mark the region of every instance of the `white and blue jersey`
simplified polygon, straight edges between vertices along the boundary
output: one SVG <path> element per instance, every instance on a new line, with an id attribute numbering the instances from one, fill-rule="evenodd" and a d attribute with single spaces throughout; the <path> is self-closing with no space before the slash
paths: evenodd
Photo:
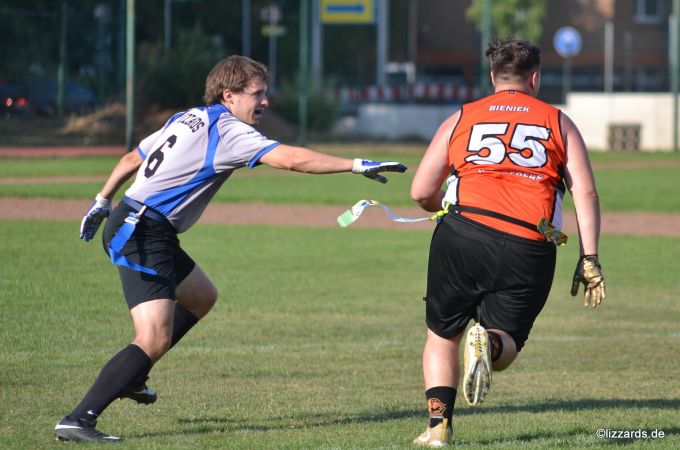
<path id="1" fill-rule="evenodd" d="M 221 103 L 210 106 L 194 108 L 174 115 L 163 128 L 141 141 L 137 150 L 144 160 L 131 187 L 125 192 L 126 196 L 165 215 L 178 233 L 185 231 L 197 221 L 216 192 L 235 170 L 245 166 L 252 168 L 258 164 L 261 157 L 279 145 L 278 141 L 268 139 L 251 126 L 240 121 Z"/>

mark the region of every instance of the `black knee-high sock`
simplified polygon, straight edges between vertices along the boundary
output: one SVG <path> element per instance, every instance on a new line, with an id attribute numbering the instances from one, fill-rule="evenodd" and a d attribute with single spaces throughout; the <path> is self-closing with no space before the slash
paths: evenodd
<path id="1" fill-rule="evenodd" d="M 456 398 L 457 391 L 455 388 L 446 386 L 438 386 L 426 390 L 426 396 L 428 405 L 429 421 L 429 427 L 433 427 L 439 424 L 446 418 L 448 426 L 451 426 L 451 420 Z"/>
<path id="2" fill-rule="evenodd" d="M 180 341 L 185 334 L 198 322 L 198 318 L 179 304 L 180 303 L 175 303 L 172 335 L 170 348 L 172 348 L 176 343 Z"/>
<path id="3" fill-rule="evenodd" d="M 103 367 L 99 375 L 83 399 L 69 415 L 71 419 L 84 419 L 93 423 L 97 418 L 131 381 L 137 379 L 141 373 L 148 373 L 151 366 L 151 360 L 142 349 L 134 344 L 130 344 L 111 358 Z"/>
<path id="4" fill-rule="evenodd" d="M 178 303 L 175 303 L 172 335 L 170 348 L 174 347 L 182 338 L 198 321 L 196 317 Z M 148 370 L 142 373 L 130 383 L 130 387 L 136 390 L 142 389 L 148 377 L 151 367 L 150 365 Z"/>

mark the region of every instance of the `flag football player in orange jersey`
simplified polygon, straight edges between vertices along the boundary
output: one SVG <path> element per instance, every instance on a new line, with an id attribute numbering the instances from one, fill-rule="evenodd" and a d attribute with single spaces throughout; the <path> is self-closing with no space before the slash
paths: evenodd
<path id="1" fill-rule="evenodd" d="M 533 324 L 546 302 L 553 280 L 557 247 L 566 237 L 559 230 L 562 225 L 562 200 L 567 189 L 573 198 L 579 233 L 580 256 L 574 276 L 571 293 L 575 295 L 581 282 L 585 288 L 584 304 L 598 306 L 605 297 L 605 284 L 598 258 L 600 219 L 599 201 L 585 143 L 579 131 L 570 118 L 557 109 L 537 99 L 540 82 L 540 50 L 528 42 L 512 39 L 492 40 L 487 51 L 495 93 L 466 105 L 441 124 L 422 159 L 412 184 L 411 195 L 426 211 L 446 211 L 433 234 L 429 256 L 426 301 L 427 337 L 423 354 L 423 370 L 429 417 L 428 428 L 413 443 L 431 448 L 450 444 L 453 434 L 452 415 L 460 377 L 459 346 L 464 342 L 463 395 L 468 404 L 479 405 L 484 399 L 491 384 L 492 372 L 508 368 L 525 344 Z M 465 333 L 471 319 L 476 323 Z"/>

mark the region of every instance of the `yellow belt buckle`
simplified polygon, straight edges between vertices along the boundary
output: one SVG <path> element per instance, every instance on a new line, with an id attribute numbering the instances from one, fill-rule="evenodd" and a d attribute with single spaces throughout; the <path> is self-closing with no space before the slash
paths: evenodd
<path id="1" fill-rule="evenodd" d="M 431 216 L 429 220 L 432 221 L 437 221 L 438 224 L 443 218 L 443 217 L 447 215 L 449 211 L 448 211 L 450 204 L 451 203 L 447 202 L 446 201 L 444 209 L 441 210 L 436 212 L 435 214 Z"/>

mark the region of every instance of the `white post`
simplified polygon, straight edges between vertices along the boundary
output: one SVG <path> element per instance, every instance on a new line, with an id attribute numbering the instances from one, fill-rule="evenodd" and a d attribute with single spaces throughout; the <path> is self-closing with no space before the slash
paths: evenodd
<path id="1" fill-rule="evenodd" d="M 279 20 L 279 7 L 273 4 L 268 7 L 268 23 L 270 27 L 270 32 L 268 40 L 269 48 L 268 68 L 270 73 L 270 84 L 269 88 L 272 93 L 276 93 L 277 87 L 277 36 L 275 30 Z"/>
<path id="2" fill-rule="evenodd" d="M 669 47 L 671 52 L 669 60 L 671 65 L 670 76 L 670 80 L 673 102 L 673 118 L 672 116 L 673 123 L 672 127 L 673 131 L 673 152 L 680 152 L 679 143 L 679 132 L 678 125 L 679 113 L 678 95 L 680 88 L 680 63 L 679 58 L 680 42 L 678 41 L 680 37 L 680 0 L 673 0 L 673 14 L 669 25 L 669 39 L 671 39 Z"/>
<path id="3" fill-rule="evenodd" d="M 250 0 L 242 0 L 242 56 L 250 56 L 251 51 L 250 28 L 251 23 L 250 16 L 250 5 Z"/>
<path id="4" fill-rule="evenodd" d="M 387 19 L 388 15 L 388 4 L 387 0 L 377 0 L 376 4 L 377 10 L 377 45 L 376 84 L 379 86 L 384 86 L 387 84 L 385 68 L 386 66 L 388 50 L 388 23 Z"/>
<path id="5" fill-rule="evenodd" d="M 166 57 L 169 55 L 171 44 L 171 25 L 172 27 L 171 10 L 172 6 L 171 5 L 172 0 L 165 0 L 164 3 L 164 53 Z"/>
<path id="6" fill-rule="evenodd" d="M 633 46 L 633 42 L 632 33 L 629 31 L 625 31 L 624 36 L 624 91 L 631 91 L 633 83 L 632 82 L 632 64 Z"/>
<path id="7" fill-rule="evenodd" d="M 605 92 L 612 92 L 614 83 L 613 77 L 614 57 L 614 23 L 608 20 L 605 24 L 604 61 L 604 88 Z"/>
<path id="8" fill-rule="evenodd" d="M 408 58 L 415 66 L 417 59 L 417 47 L 418 25 L 418 5 L 417 0 L 410 0 L 409 5 L 408 37 Z"/>
<path id="9" fill-rule="evenodd" d="M 320 0 L 312 0 L 311 11 L 312 15 L 311 32 L 311 85 L 313 90 L 317 91 L 321 88 L 323 73 L 322 66 L 323 56 L 323 38 L 322 27 L 320 17 Z"/>

